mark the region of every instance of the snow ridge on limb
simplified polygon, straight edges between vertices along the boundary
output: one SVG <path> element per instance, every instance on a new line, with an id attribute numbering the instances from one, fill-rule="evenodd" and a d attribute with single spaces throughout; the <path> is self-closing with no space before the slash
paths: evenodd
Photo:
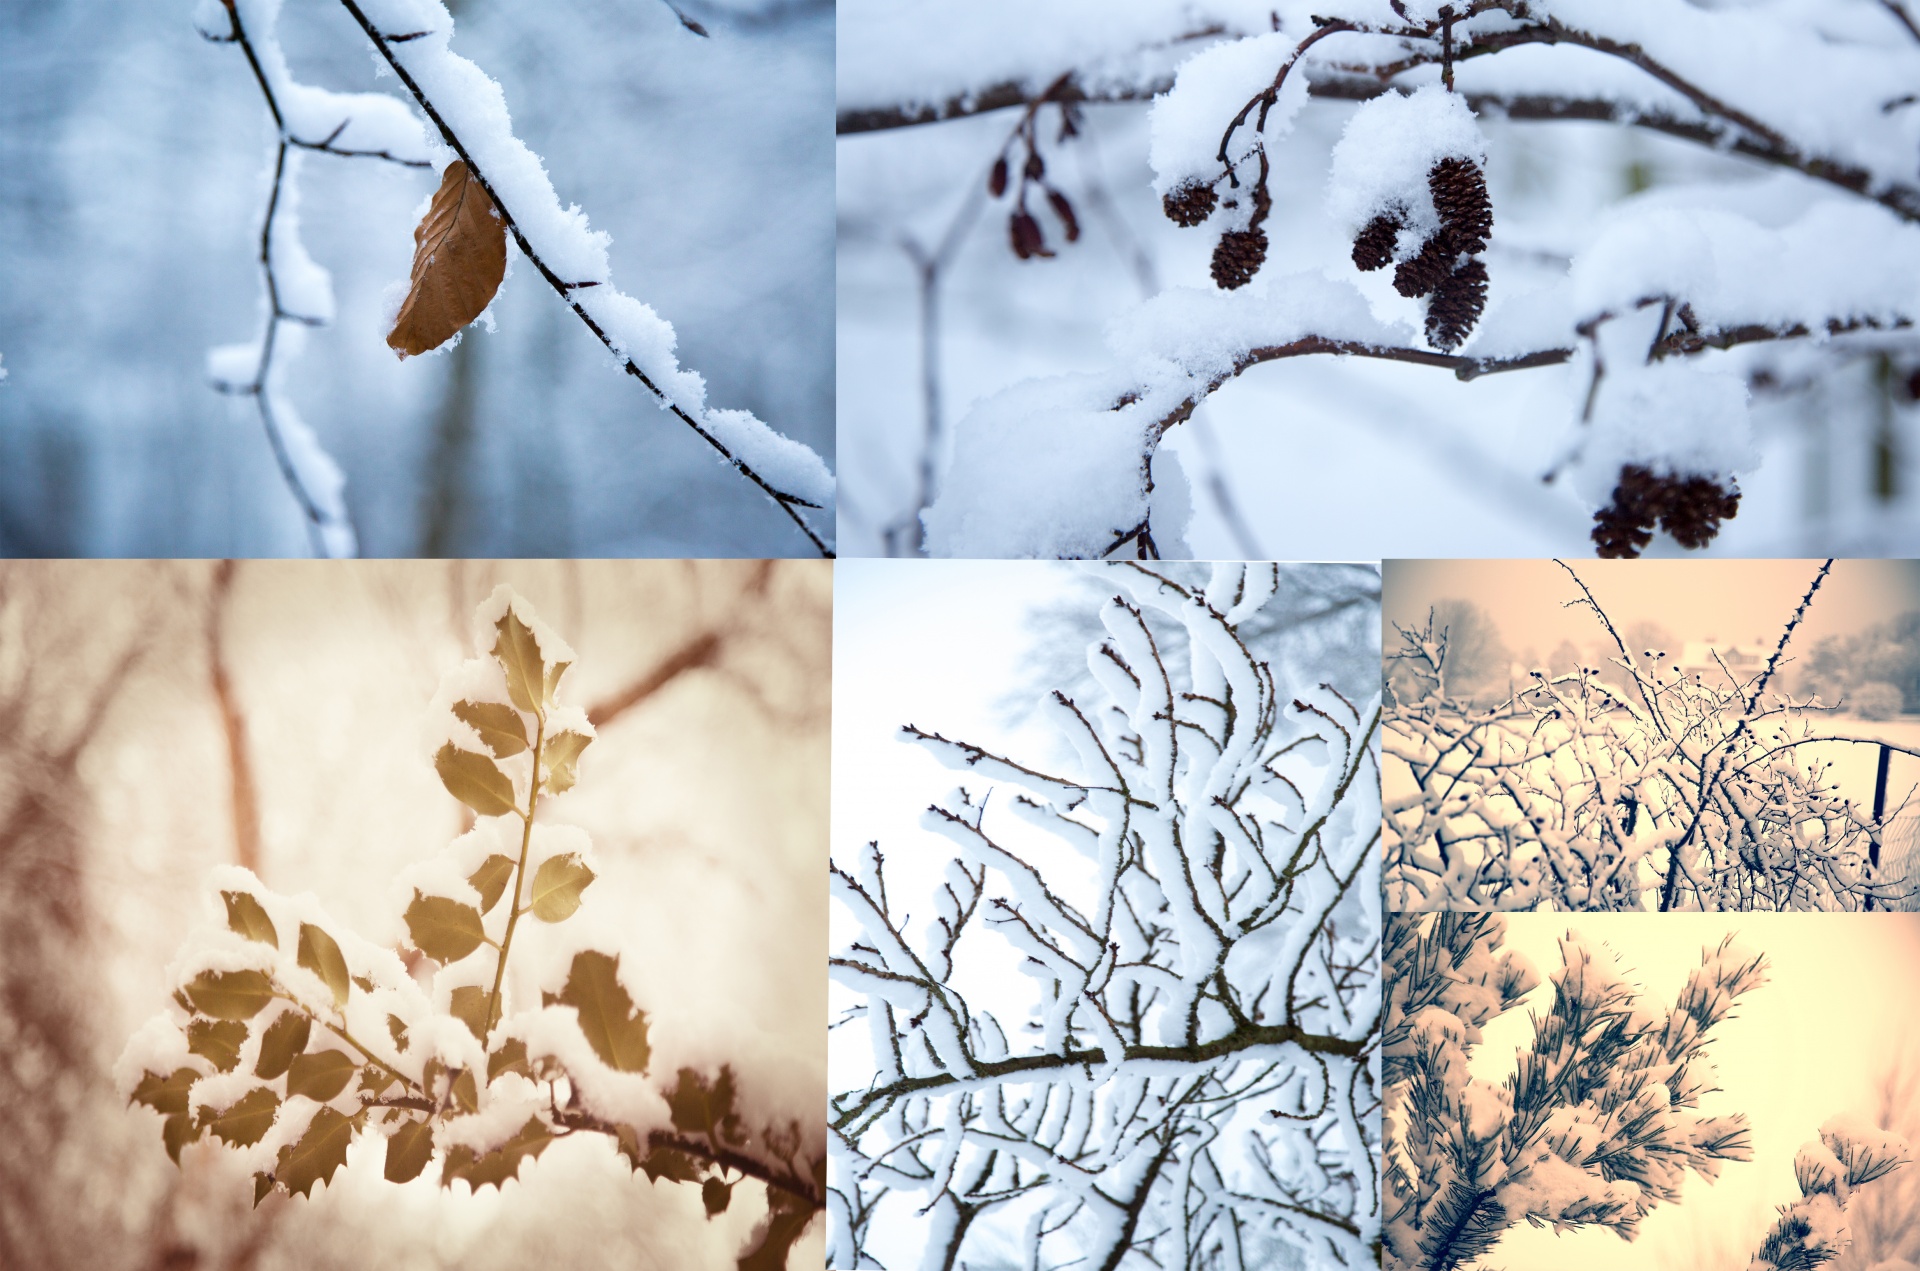
<path id="1" fill-rule="evenodd" d="M 1076 1254 L 1110 1269 L 1156 1261 L 1237 1266 L 1238 1250 L 1289 1247 L 1346 1264 L 1369 1260 L 1379 1218 L 1373 1120 L 1379 1007 L 1374 965 L 1379 924 L 1368 875 L 1377 841 L 1376 701 L 1350 703 L 1329 689 L 1282 687 L 1236 631 L 1276 596 L 1276 567 L 1234 565 L 1176 575 L 1119 565 L 1088 657 L 1099 690 L 1085 701 L 1055 691 L 1044 712 L 1079 766 L 1050 772 L 920 728 L 906 731 L 969 781 L 922 818 L 931 842 L 949 861 L 930 908 L 889 900 L 887 863 L 876 844 L 832 869 L 833 891 L 857 933 L 831 960 L 833 978 L 861 1003 L 843 1021 L 865 1020 L 872 1075 L 830 1098 L 829 1249 L 834 1266 L 879 1266 L 876 1236 L 895 1207 L 932 1226 L 927 1265 L 958 1265 L 972 1230 L 1017 1239 L 1029 1266 Z M 1011 946 L 1024 975 L 981 981 L 979 960 Z M 1171 626 L 1185 635 L 1185 657 L 1171 660 L 1161 646 Z"/>
<path id="2" fill-rule="evenodd" d="M 580 1133 L 604 1134 L 636 1173 L 701 1187 L 709 1217 L 724 1211 L 741 1176 L 765 1185 L 769 1216 L 749 1239 L 741 1266 L 778 1268 L 824 1202 L 825 1146 L 818 1112 L 781 1100 L 770 1056 L 736 1053 L 718 1062 L 679 1035 L 690 1021 L 655 1018 L 593 888 L 598 866 L 584 831 L 539 820 L 547 803 L 572 791 L 594 732 L 583 710 L 562 700 L 561 684 L 575 654 L 505 585 L 477 611 L 480 657 L 449 673 L 435 705 L 446 713 L 431 758 L 447 792 L 474 812 L 475 828 L 395 879 L 393 903 L 408 949 L 431 968 L 422 984 L 397 954 L 337 924 L 311 896 L 280 896 L 243 868 L 223 867 L 209 877 L 208 924 L 193 932 L 169 969 L 173 1005 L 133 1035 L 115 1070 L 122 1093 L 162 1114 L 162 1144 L 177 1163 L 186 1147 L 211 1133 L 253 1171 L 255 1205 L 276 1189 L 304 1197 L 334 1180 L 354 1139 L 384 1139 L 384 1178 L 408 1183 L 441 1158 L 440 1185 L 503 1186 L 558 1138 Z M 538 999 L 517 1003 L 506 973 L 510 958 Z"/>
<path id="3" fill-rule="evenodd" d="M 709 409 L 701 376 L 678 365 L 673 327 L 645 304 L 613 288 L 607 256 L 608 235 L 590 229 L 585 213 L 576 206 L 563 208 L 539 157 L 513 134 L 502 89 L 476 65 L 451 51 L 452 17 L 438 0 L 340 0 L 434 126 L 446 148 L 461 159 L 490 198 L 522 254 L 625 369 L 653 392 L 661 408 L 676 416 L 773 501 L 822 556 L 832 556 L 831 530 L 816 531 L 801 510 L 832 516 L 834 483 L 830 470 L 813 450 L 777 433 L 746 411 Z"/>

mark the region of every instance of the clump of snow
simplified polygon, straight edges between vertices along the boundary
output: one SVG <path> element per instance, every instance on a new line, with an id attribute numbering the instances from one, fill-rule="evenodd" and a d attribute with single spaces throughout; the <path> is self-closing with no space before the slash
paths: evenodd
<path id="1" fill-rule="evenodd" d="M 704 422 L 708 428 L 731 453 L 779 489 L 825 508 L 832 507 L 836 490 L 832 472 L 810 447 L 779 434 L 745 410 L 709 410 Z"/>
<path id="2" fill-rule="evenodd" d="M 498 639 L 496 628 L 510 608 L 518 619 L 533 635 L 539 647 L 544 663 L 550 668 L 556 663 L 574 663 L 578 657 L 569 644 L 535 612 L 531 604 L 508 584 L 499 584 L 475 611 L 472 626 L 474 644 L 480 649 L 490 651 Z"/>
<path id="3" fill-rule="evenodd" d="M 1358 107 L 1333 151 L 1326 203 L 1329 215 L 1351 235 L 1377 216 L 1397 216 L 1413 233 L 1402 236 L 1402 249 L 1409 252 L 1439 228 L 1427 179 L 1430 169 L 1442 159 L 1457 158 L 1485 164 L 1486 142 L 1464 97 L 1430 83 L 1409 94 L 1389 92 Z"/>
<path id="4" fill-rule="evenodd" d="M 1602 382 L 1577 481 L 1580 492 L 1597 505 L 1607 503 L 1623 466 L 1642 465 L 1657 473 L 1725 478 L 1753 468 L 1760 462 L 1749 415 L 1747 386 L 1743 376 L 1690 363 L 1671 360 L 1645 365 L 1610 366 Z"/>
<path id="5" fill-rule="evenodd" d="M 1218 153 L 1230 122 L 1246 103 L 1268 88 L 1299 41 L 1291 32 L 1272 33 L 1220 43 L 1200 52 L 1181 66 L 1172 89 L 1155 99 L 1150 118 L 1150 161 L 1155 172 L 1154 190 L 1162 195 L 1190 182 L 1210 182 L 1223 175 Z M 1237 164 L 1264 141 L 1270 144 L 1286 136 L 1307 97 L 1307 76 L 1302 68 L 1289 74 L 1277 100 L 1269 112 L 1264 133 L 1254 133 L 1258 106 L 1234 133 L 1227 156 Z"/>

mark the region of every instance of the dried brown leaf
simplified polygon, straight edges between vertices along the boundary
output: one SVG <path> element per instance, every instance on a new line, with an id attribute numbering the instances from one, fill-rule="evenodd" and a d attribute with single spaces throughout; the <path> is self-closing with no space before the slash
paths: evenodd
<path id="1" fill-rule="evenodd" d="M 428 211 L 415 231 L 416 249 L 412 267 L 410 287 L 386 342 L 403 358 L 435 350 L 480 315 L 493 298 L 504 276 L 506 253 L 505 227 L 485 189 L 460 159 L 450 162 Z"/>

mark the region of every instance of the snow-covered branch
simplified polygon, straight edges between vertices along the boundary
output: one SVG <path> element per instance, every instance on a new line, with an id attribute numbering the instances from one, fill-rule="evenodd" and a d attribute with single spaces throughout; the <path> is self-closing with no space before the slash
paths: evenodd
<path id="1" fill-rule="evenodd" d="M 1222 294 L 1172 290 L 1109 326 L 1109 365 L 1087 374 L 1021 383 L 981 403 L 961 422 L 926 523 L 931 554 L 1091 557 L 1124 550 L 1148 558 L 1179 542 L 1183 526 L 1154 524 L 1155 468 L 1165 436 L 1221 385 L 1263 363 L 1319 354 L 1429 365 L 1470 381 L 1491 372 L 1571 365 L 1569 431 L 1548 479 L 1568 475 L 1597 516 L 1592 537 L 1604 556 L 1642 550 L 1610 522 L 1664 506 L 1639 486 L 1713 486 L 1720 515 L 1682 545 L 1701 547 L 1741 508 L 1738 475 L 1758 463 L 1743 367 L 1722 354 L 1789 341 L 1834 367 L 1915 344 L 1912 295 L 1920 284 L 1920 194 L 1909 160 L 1920 129 L 1908 84 L 1920 69 L 1920 50 L 1883 4 L 1709 12 L 1672 0 L 1625 10 L 1593 0 L 1519 0 L 1451 5 L 1358 0 L 1338 5 L 1281 4 L 1269 24 L 1226 2 L 1196 10 L 1213 32 L 1173 71 L 1171 32 L 1143 19 L 1133 51 L 1088 34 L 1089 61 L 890 105 L 874 96 L 890 79 L 868 71 L 842 93 L 842 130 L 860 132 L 1015 105 L 1061 109 L 1061 146 L 1071 144 L 1073 112 L 1087 102 L 1152 99 L 1151 159 L 1168 218 L 1215 234 L 1212 276 Z M 1763 203 L 1710 195 L 1645 200 L 1594 222 L 1562 280 L 1502 294 L 1486 259 L 1495 218 L 1484 179 L 1487 120 L 1594 121 L 1639 126 L 1792 173 L 1769 186 Z M 1268 215 L 1298 189 L 1270 189 L 1271 158 L 1311 100 L 1359 102 L 1333 155 L 1326 210 L 1351 240 L 1357 270 L 1389 269 L 1395 292 L 1417 304 L 1422 332 L 1337 266 L 1270 279 L 1264 297 L 1239 295 L 1269 262 Z"/>
<path id="2" fill-rule="evenodd" d="M 1100 691 L 1093 701 L 1053 692 L 1044 709 L 1078 766 L 1063 775 L 916 727 L 902 735 L 974 782 L 923 813 L 922 827 L 949 859 L 930 913 L 889 895 L 888 862 L 877 844 L 832 869 L 833 896 L 858 934 L 829 960 L 832 979 L 861 1003 L 836 1028 L 864 1020 L 873 1076 L 830 1098 L 830 1259 L 835 1266 L 877 1267 L 872 1238 L 891 1211 L 931 1214 L 924 1266 L 956 1267 L 971 1233 L 991 1228 L 1018 1242 L 1027 1267 L 1259 1266 L 1262 1251 L 1282 1243 L 1351 1265 L 1369 1261 L 1378 1221 L 1373 1153 L 1378 1011 L 1375 987 L 1378 701 L 1353 704 L 1329 688 L 1285 690 L 1236 632 L 1276 594 L 1274 566 L 1217 566 L 1204 587 L 1189 587 L 1144 567 L 1118 565 L 1087 664 Z M 1025 978 L 981 978 L 982 959 L 1010 945 Z M 1185 633 L 1185 657 L 1170 658 L 1153 634 L 1164 623 Z"/>
<path id="3" fill-rule="evenodd" d="M 1397 1271 L 1453 1271 L 1494 1250 L 1505 1232 L 1523 1221 L 1568 1229 L 1600 1225 L 1631 1241 L 1648 1212 L 1679 1201 L 1689 1171 L 1712 1181 L 1726 1163 L 1752 1159 L 1746 1116 L 1703 1113 L 1700 1100 L 1717 1089 L 1705 1049 L 1740 997 L 1765 983 L 1766 959 L 1727 940 L 1703 954 L 1671 1008 L 1654 1003 L 1623 975 L 1610 952 L 1576 931 L 1562 938 L 1551 1009 L 1535 1018 L 1533 1039 L 1503 1081 L 1474 1077 L 1470 1060 L 1489 1022 L 1515 1008 L 1541 981 L 1529 961 L 1503 946 L 1506 919 L 1494 914 L 1389 915 L 1384 973 L 1386 1266 Z M 1750 1265 L 1757 1271 L 1816 1267 L 1847 1247 L 1845 1212 L 1852 1190 L 1904 1165 L 1905 1143 L 1885 1131 L 1837 1117 L 1795 1159 L 1803 1198 L 1784 1208 Z"/>
<path id="4" fill-rule="evenodd" d="M 1384 717 L 1386 885 L 1389 903 L 1398 910 L 1473 909 L 1859 909 L 1887 903 L 1894 891 L 1871 864 L 1880 824 L 1832 781 L 1825 765 L 1798 756 L 1798 747 L 1848 740 L 1818 728 L 1809 703 L 1766 692 L 1770 680 L 1827 572 L 1821 568 L 1790 619 L 1768 664 L 1746 677 L 1687 674 L 1662 650 L 1633 651 L 1576 575 L 1582 598 L 1614 643 L 1627 686 L 1606 683 L 1593 666 L 1558 675 L 1532 669 L 1530 686 L 1491 707 L 1475 708 L 1448 691 L 1446 630 L 1400 628 L 1395 695 Z"/>

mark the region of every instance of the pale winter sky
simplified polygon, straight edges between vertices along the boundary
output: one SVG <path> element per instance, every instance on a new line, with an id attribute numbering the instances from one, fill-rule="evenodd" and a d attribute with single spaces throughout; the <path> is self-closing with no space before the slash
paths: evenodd
<path id="1" fill-rule="evenodd" d="M 1726 1166 L 1714 1185 L 1689 1175 L 1681 1202 L 1654 1210 L 1631 1246 L 1603 1228 L 1563 1234 L 1523 1226 L 1510 1232 L 1481 1263 L 1507 1271 L 1613 1271 L 1625 1265 L 1660 1271 L 1739 1271 L 1757 1247 L 1776 1207 L 1799 1197 L 1792 1166 L 1794 1153 L 1831 1117 L 1845 1112 L 1872 1118 L 1880 1081 L 1889 1062 L 1919 1042 L 1910 1013 L 1888 1008 L 1920 996 L 1920 916 L 1887 914 L 1607 915 L 1515 914 L 1508 919 L 1508 945 L 1531 959 L 1543 983 L 1522 1005 L 1490 1025 L 1472 1063 L 1475 1076 L 1497 1081 L 1512 1071 L 1512 1053 L 1531 1039 L 1530 1011 L 1543 1013 L 1551 1006 L 1550 974 L 1560 965 L 1558 940 L 1571 927 L 1619 952 L 1622 966 L 1659 1001 L 1671 1004 L 1701 952 L 1732 931 L 1746 948 L 1767 954 L 1771 967 L 1768 983 L 1742 998 L 1708 1049 L 1722 1092 L 1702 1098 L 1705 1113 L 1745 1112 L 1753 1126 L 1754 1160 Z"/>
<path id="2" fill-rule="evenodd" d="M 1818 569 L 1819 560 L 1692 560 L 1578 561 L 1571 564 L 1621 631 L 1637 621 L 1657 622 L 1681 640 L 1714 638 L 1745 644 L 1761 638 L 1771 647 Z M 1516 656 L 1530 648 L 1543 658 L 1565 638 L 1581 648 L 1607 637 L 1588 609 L 1563 607 L 1581 593 L 1564 568 L 1550 560 L 1390 560 L 1384 563 L 1383 611 L 1387 625 L 1418 626 L 1432 604 L 1447 598 L 1471 599 L 1489 615 Z M 1837 560 L 1788 651 L 1805 657 L 1822 638 L 1851 632 L 1920 606 L 1920 565 L 1904 561 Z"/>

